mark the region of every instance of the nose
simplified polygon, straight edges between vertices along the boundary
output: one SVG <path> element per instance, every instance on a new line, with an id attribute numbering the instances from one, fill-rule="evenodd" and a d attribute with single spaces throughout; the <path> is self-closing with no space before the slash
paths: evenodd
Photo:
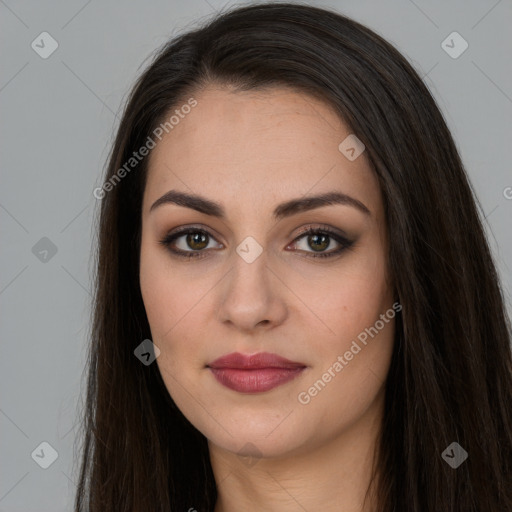
<path id="1" fill-rule="evenodd" d="M 270 266 L 265 251 L 256 260 L 249 263 L 237 255 L 234 259 L 233 267 L 226 276 L 220 288 L 220 295 L 218 313 L 218 317 L 221 322 L 246 333 L 263 328 L 270 329 L 279 325 L 284 322 L 288 314 L 286 299 L 288 289 Z"/>

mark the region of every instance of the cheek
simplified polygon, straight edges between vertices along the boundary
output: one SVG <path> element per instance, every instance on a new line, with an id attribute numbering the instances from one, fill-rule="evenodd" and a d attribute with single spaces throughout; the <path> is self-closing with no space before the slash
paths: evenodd
<path id="1" fill-rule="evenodd" d="M 170 335 L 180 320 L 194 306 L 194 299 L 199 292 L 192 279 L 187 287 L 186 270 L 177 269 L 170 256 L 166 256 L 165 249 L 153 247 L 143 236 L 141 247 L 140 268 L 140 284 L 142 297 L 153 336 L 160 339 L 165 338 L 167 334 Z"/>
<path id="2" fill-rule="evenodd" d="M 198 372 L 202 370 L 205 363 L 204 356 L 204 331 L 195 319 L 206 316 L 204 294 L 213 286 L 200 279 L 183 271 L 181 266 L 178 273 L 171 260 L 153 248 L 147 248 L 142 244 L 140 271 L 140 286 L 153 343 L 160 349 L 160 354 L 156 360 L 158 368 L 168 392 L 178 407 L 193 424 L 206 434 L 209 425 L 207 416 L 205 421 L 204 411 L 192 397 L 201 397 L 201 380 L 197 379 Z"/>
<path id="3" fill-rule="evenodd" d="M 168 358 L 170 347 L 168 341 L 181 327 L 180 318 L 186 317 L 185 315 L 188 301 L 187 296 L 187 290 L 177 275 L 170 267 L 170 259 L 162 257 L 161 251 L 145 244 L 143 237 L 141 248 L 140 271 L 140 287 L 145 309 L 149 324 L 153 343 L 160 349 L 161 354 L 157 360 L 159 366 L 164 360 L 167 367 L 175 358 Z"/>
<path id="4" fill-rule="evenodd" d="M 162 338 L 166 331 L 172 327 L 173 323 L 173 318 L 176 313 L 176 302 L 175 294 L 171 292 L 175 287 L 173 282 L 169 278 L 171 274 L 167 275 L 163 274 L 161 260 L 155 257 L 153 252 L 144 248 L 144 245 L 141 251 L 140 272 L 140 287 L 146 313 L 154 340 Z"/>
<path id="5" fill-rule="evenodd" d="M 189 369 L 201 368 L 204 364 L 204 352 L 200 349 L 204 344 L 204 330 L 196 319 L 207 318 L 207 294 L 214 284 L 204 275 L 199 279 L 191 264 L 189 268 L 182 264 L 178 271 L 175 263 L 160 250 L 156 250 L 143 244 L 141 252 L 140 273 L 140 282 L 141 292 L 151 332 L 153 343 L 160 349 L 161 353 L 157 360 L 159 366 L 177 375 Z"/>
<path id="6" fill-rule="evenodd" d="M 391 306 L 392 291 L 386 278 L 385 256 L 380 245 L 376 243 L 375 246 L 356 253 L 348 253 L 347 258 L 334 267 L 313 272 L 295 272 L 294 292 L 304 305 L 303 311 L 307 317 L 302 326 L 309 330 L 315 330 L 318 335 L 310 341 L 322 352 L 332 352 L 333 346 L 343 347 L 344 343 L 355 337 L 366 328 L 372 326 L 379 317 L 383 313 Z"/>
<path id="7" fill-rule="evenodd" d="M 320 417 L 327 431 L 333 432 L 358 420 L 369 408 L 382 391 L 389 369 L 393 350 L 395 331 L 395 311 L 390 302 L 382 308 L 365 303 L 363 312 L 354 305 L 352 311 L 343 309 L 337 322 L 333 321 L 332 325 L 338 335 L 333 343 L 318 343 L 314 351 L 316 355 L 315 364 L 296 397 L 305 414 L 304 422 L 314 422 Z M 381 313 L 387 321 L 382 320 Z"/>
<path id="8" fill-rule="evenodd" d="M 388 371 L 394 343 L 394 327 L 393 290 L 386 278 L 385 254 L 377 244 L 374 249 L 351 259 L 350 264 L 324 276 L 317 275 L 315 281 L 303 279 L 299 288 L 295 290 L 307 305 L 308 317 L 303 324 L 304 332 L 308 332 L 307 342 L 314 357 L 312 372 L 301 390 L 305 394 L 301 403 L 310 402 L 311 409 L 318 409 L 318 413 L 329 416 L 331 411 L 345 411 L 340 417 L 348 418 L 369 406 L 385 381 Z M 340 419 L 333 416 L 330 420 L 336 424 Z M 308 310 L 316 313 L 310 316 Z"/>

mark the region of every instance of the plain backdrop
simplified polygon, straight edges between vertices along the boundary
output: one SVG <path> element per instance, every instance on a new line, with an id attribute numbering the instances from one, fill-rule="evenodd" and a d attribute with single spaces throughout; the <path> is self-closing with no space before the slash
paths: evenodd
<path id="1" fill-rule="evenodd" d="M 121 106 L 133 82 L 147 64 L 149 56 L 169 38 L 186 31 L 218 11 L 241 3 L 211 0 L 98 1 L 70 0 L 29 1 L 0 0 L 1 75 L 0 80 L 1 134 L 1 164 L 0 215 L 2 231 L 0 290 L 1 323 L 0 476 L 0 512 L 58 512 L 71 510 L 77 476 L 73 464 L 79 398 L 83 384 L 91 294 L 93 214 L 100 204 L 91 191 L 100 184 L 105 160 L 119 120 Z M 511 0 L 470 0 L 434 1 L 390 0 L 328 1 L 310 3 L 333 9 L 367 25 L 396 46 L 420 73 L 444 114 L 479 199 L 510 310 L 512 246 L 511 238 L 512 188 L 512 74 L 510 69 L 512 5 Z M 456 49 L 468 48 L 456 58 L 443 49 L 442 42 L 455 31 L 459 34 L 451 45 Z"/>

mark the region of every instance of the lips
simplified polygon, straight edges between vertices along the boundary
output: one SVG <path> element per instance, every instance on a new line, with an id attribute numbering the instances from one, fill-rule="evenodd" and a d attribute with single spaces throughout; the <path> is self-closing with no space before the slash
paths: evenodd
<path id="1" fill-rule="evenodd" d="M 236 391 L 244 393 L 255 393 L 268 391 L 297 377 L 307 367 L 303 363 L 295 362 L 270 353 L 263 352 L 252 355 L 237 353 L 229 354 L 215 360 L 207 366 L 217 380 L 224 386 Z"/>
<path id="2" fill-rule="evenodd" d="M 223 356 L 217 359 L 208 365 L 211 368 L 218 369 L 222 368 L 241 369 L 260 369 L 271 368 L 294 369 L 301 367 L 305 367 L 306 365 L 283 358 L 275 354 L 264 352 L 263 352 L 252 355 L 247 355 L 239 353 L 234 353 Z"/>

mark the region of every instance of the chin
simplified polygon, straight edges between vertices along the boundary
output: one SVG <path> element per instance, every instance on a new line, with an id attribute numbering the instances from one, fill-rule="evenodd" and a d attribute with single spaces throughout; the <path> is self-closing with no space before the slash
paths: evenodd
<path id="1" fill-rule="evenodd" d="M 231 418 L 229 422 L 224 422 L 225 430 L 217 425 L 209 424 L 202 432 L 207 438 L 209 443 L 224 450 L 237 454 L 243 457 L 254 457 L 276 458 L 302 451 L 308 443 L 308 437 L 314 437 L 315 432 L 308 433 L 304 426 L 300 427 L 291 420 L 293 413 L 287 419 L 286 414 L 277 421 L 271 421 L 263 417 L 259 420 L 253 416 L 249 423 L 246 416 L 242 421 L 237 421 L 237 418 Z"/>

